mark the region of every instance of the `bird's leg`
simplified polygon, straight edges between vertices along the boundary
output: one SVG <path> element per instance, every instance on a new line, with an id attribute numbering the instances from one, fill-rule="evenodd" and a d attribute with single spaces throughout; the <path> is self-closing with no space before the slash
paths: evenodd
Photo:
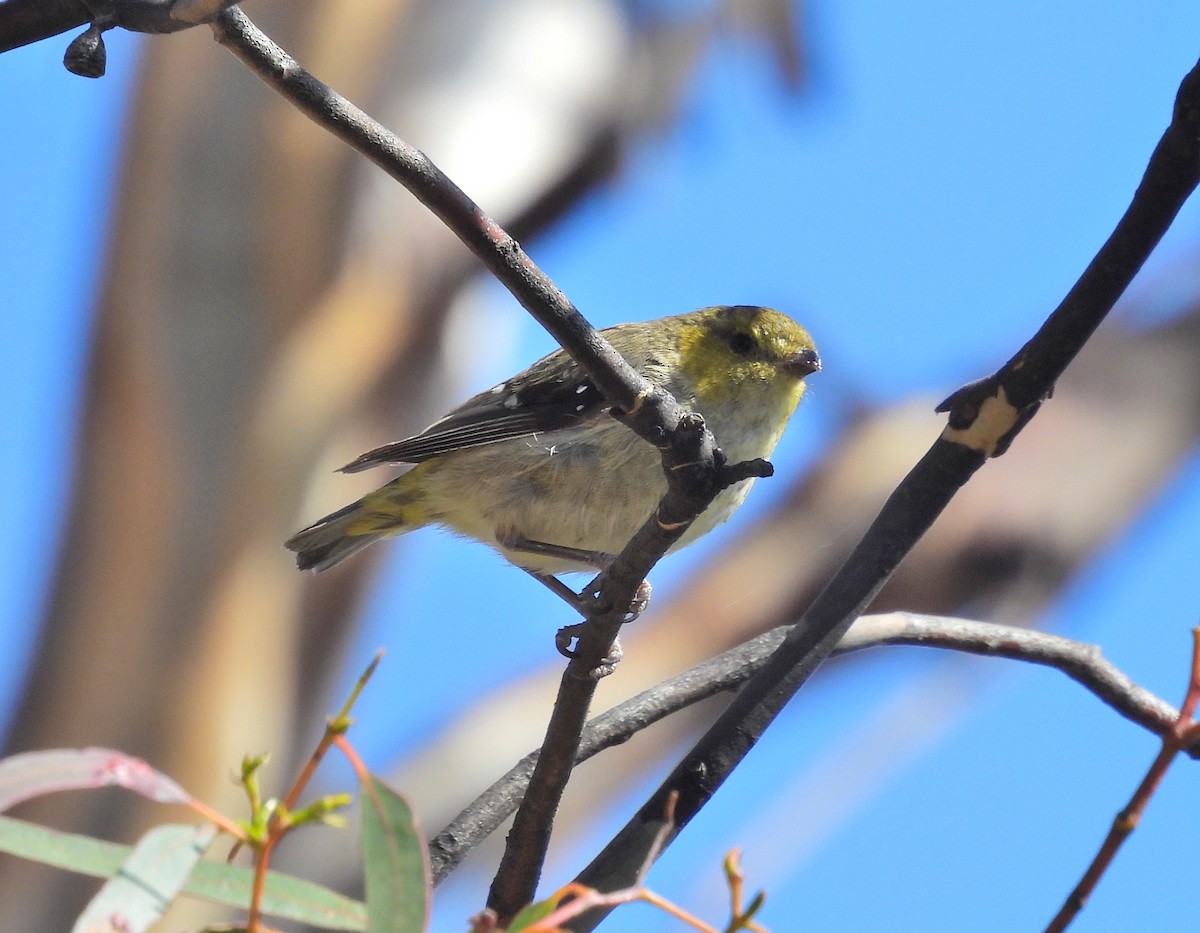
<path id="1" fill-rule="evenodd" d="M 607 569 L 616 559 L 615 555 L 606 552 L 581 549 L 529 539 L 517 533 L 502 533 L 497 536 L 498 543 L 504 548 L 539 555 L 574 561 L 601 570 Z M 581 597 L 556 577 L 526 568 L 522 568 L 562 598 L 575 610 L 586 616 Z M 648 606 L 653 589 L 648 581 L 643 580 L 639 585 L 624 621 L 628 623 L 637 619 Z"/>
<path id="2" fill-rule="evenodd" d="M 525 568 L 521 568 L 533 578 L 545 586 L 562 599 L 575 611 L 584 614 L 580 597 L 575 591 L 561 580 L 553 575 L 541 573 Z"/>
<path id="3" fill-rule="evenodd" d="M 497 533 L 497 542 L 504 548 L 540 556 L 556 558 L 577 563 L 600 570 L 606 569 L 616 559 L 614 555 L 604 552 L 577 548 L 530 539 L 516 532 L 502 531 Z"/>
<path id="4" fill-rule="evenodd" d="M 616 558 L 607 552 L 593 551 L 529 539 L 517 533 L 500 533 L 496 540 L 506 549 L 578 562 L 602 570 L 607 569 Z M 587 616 L 581 596 L 553 575 L 522 568 L 570 605 L 573 610 Z M 628 623 L 636 620 L 649 604 L 653 587 L 644 579 L 639 585 L 623 621 Z M 572 658 L 576 655 L 570 645 L 579 635 L 587 622 L 562 627 L 556 635 L 556 648 L 566 657 Z M 615 641 L 609 655 L 601 663 L 610 670 L 623 655 L 619 641 Z"/>

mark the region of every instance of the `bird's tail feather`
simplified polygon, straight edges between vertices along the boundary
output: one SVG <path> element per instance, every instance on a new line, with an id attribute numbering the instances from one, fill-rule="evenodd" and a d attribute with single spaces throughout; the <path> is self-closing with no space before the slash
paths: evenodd
<path id="1" fill-rule="evenodd" d="M 323 571 L 333 566 L 377 540 L 381 534 L 349 534 L 349 529 L 363 517 L 364 503 L 360 500 L 327 516 L 298 532 L 285 542 L 285 547 L 295 552 L 297 567 L 302 570 Z"/>

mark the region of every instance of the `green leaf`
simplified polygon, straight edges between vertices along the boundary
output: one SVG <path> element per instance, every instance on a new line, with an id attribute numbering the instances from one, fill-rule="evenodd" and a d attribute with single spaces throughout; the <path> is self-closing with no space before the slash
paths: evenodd
<path id="1" fill-rule="evenodd" d="M 549 916 L 557 907 L 557 901 L 550 899 L 530 904 L 518 911 L 506 929 L 506 933 L 518 933 L 535 923 L 539 922 Z"/>
<path id="2" fill-rule="evenodd" d="M 279 918 L 296 920 L 327 929 L 354 931 L 364 933 L 368 930 L 366 905 L 319 885 L 290 875 L 268 871 L 261 907 L 266 914 Z M 250 901 L 253 879 L 253 869 L 204 860 L 198 866 L 184 894 L 246 910 Z"/>
<path id="3" fill-rule="evenodd" d="M 431 886 L 427 851 L 408 802 L 376 777 L 372 776 L 362 786 L 363 829 L 362 840 L 370 933 L 422 933 L 427 929 Z"/>
<path id="4" fill-rule="evenodd" d="M 74 834 L 61 832 L 0 815 L 0 851 L 67 870 L 98 877 L 109 878 L 117 874 L 133 850 L 129 847 Z M 368 929 L 365 905 L 319 885 L 276 872 L 268 872 L 262 905 L 264 911 L 272 916 L 300 921 L 324 928 L 364 933 Z M 248 908 L 254 873 L 250 868 L 203 860 L 198 862 L 182 891 L 182 895 L 213 902 L 244 911 Z"/>
<path id="5" fill-rule="evenodd" d="M 99 933 L 110 930 L 114 933 L 142 933 L 161 916 L 176 898 L 193 869 L 216 834 L 216 827 L 211 825 L 165 825 L 154 828 L 140 839 L 114 877 L 106 883 L 89 903 L 74 925 L 74 933 Z"/>

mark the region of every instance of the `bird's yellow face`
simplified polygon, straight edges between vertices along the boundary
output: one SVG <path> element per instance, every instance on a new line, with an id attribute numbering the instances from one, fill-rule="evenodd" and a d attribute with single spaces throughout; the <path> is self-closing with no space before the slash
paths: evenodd
<path id="1" fill-rule="evenodd" d="M 810 335 L 790 317 L 772 309 L 749 306 L 737 306 L 706 309 L 681 317 L 679 337 L 680 368 L 701 407 L 727 404 L 749 393 L 761 397 L 761 403 L 793 410 L 802 393 L 804 377 L 820 369 L 820 361 Z"/>

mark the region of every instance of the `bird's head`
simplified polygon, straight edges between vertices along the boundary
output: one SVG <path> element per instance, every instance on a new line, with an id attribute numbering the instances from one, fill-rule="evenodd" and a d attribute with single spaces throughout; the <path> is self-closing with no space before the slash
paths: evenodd
<path id="1" fill-rule="evenodd" d="M 720 404 L 742 396 L 746 392 L 764 392 L 768 395 L 792 399 L 793 406 L 803 392 L 803 379 L 821 368 L 820 359 L 808 332 L 788 316 L 773 309 L 754 306 L 719 306 L 699 310 L 679 317 L 679 346 L 681 371 L 700 404 Z"/>

